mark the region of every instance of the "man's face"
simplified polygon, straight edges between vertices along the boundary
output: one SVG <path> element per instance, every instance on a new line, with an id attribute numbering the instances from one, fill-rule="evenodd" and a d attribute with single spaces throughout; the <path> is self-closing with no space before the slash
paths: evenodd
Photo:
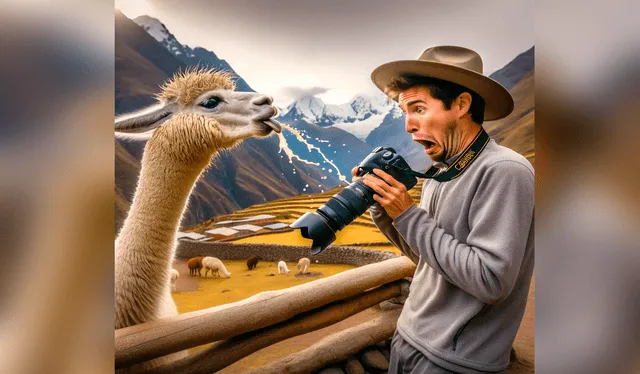
<path id="1" fill-rule="evenodd" d="M 452 105 L 452 109 L 448 110 L 444 106 L 443 102 L 432 97 L 427 86 L 415 86 L 401 92 L 398 99 L 401 108 L 406 115 L 406 131 L 412 135 L 412 139 L 424 146 L 426 154 L 434 161 L 443 161 L 454 155 L 450 153 L 451 149 L 456 148 L 454 143 L 455 139 L 455 129 L 458 123 L 457 113 L 454 109 L 455 101 Z"/>

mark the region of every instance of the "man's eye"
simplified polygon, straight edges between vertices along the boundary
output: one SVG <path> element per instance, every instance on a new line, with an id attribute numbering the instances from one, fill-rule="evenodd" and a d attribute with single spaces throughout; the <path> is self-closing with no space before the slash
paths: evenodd
<path id="1" fill-rule="evenodd" d="M 206 108 L 211 109 L 215 108 L 219 103 L 219 100 L 216 98 L 212 97 L 205 100 L 201 105 L 202 106 Z"/>
<path id="2" fill-rule="evenodd" d="M 427 111 L 424 108 L 420 107 L 419 107 L 415 109 L 416 113 L 421 114 L 421 115 L 425 113 Z"/>

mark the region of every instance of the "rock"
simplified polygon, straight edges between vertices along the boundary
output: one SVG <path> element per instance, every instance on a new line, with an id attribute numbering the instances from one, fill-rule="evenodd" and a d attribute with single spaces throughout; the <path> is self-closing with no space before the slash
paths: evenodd
<path id="1" fill-rule="evenodd" d="M 295 277 L 318 277 L 324 275 L 320 272 L 310 272 L 308 273 L 299 273 L 295 274 Z"/>
<path id="2" fill-rule="evenodd" d="M 378 306 L 382 311 L 391 310 L 395 309 L 402 308 L 402 304 L 399 304 L 388 301 L 390 300 L 385 300 L 378 304 Z"/>
<path id="3" fill-rule="evenodd" d="M 381 354 L 388 360 L 386 361 L 390 361 L 390 351 L 387 349 L 384 349 L 380 350 Z"/>
<path id="4" fill-rule="evenodd" d="M 362 355 L 362 362 L 365 367 L 376 370 L 388 370 L 389 366 L 389 362 L 378 350 L 372 349 L 365 351 Z"/>
<path id="5" fill-rule="evenodd" d="M 376 343 L 374 346 L 377 348 L 383 349 L 387 348 L 386 341 L 383 341 Z"/>
<path id="6" fill-rule="evenodd" d="M 401 283 L 401 295 L 406 297 L 409 295 L 411 282 L 404 279 Z"/>
<path id="7" fill-rule="evenodd" d="M 318 374 L 344 374 L 344 372 L 342 369 L 335 367 L 329 367 L 331 368 L 326 368 L 318 372 Z"/>
<path id="8" fill-rule="evenodd" d="M 345 373 L 348 374 L 364 374 L 365 372 L 364 368 L 360 362 L 356 359 L 355 358 L 351 358 L 347 360 L 345 367 Z"/>

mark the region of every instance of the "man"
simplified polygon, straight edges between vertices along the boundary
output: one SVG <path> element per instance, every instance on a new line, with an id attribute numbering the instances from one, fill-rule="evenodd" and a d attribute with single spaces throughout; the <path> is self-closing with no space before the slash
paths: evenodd
<path id="1" fill-rule="evenodd" d="M 370 210 L 375 223 L 391 242 L 416 263 L 417 267 L 392 343 L 389 373 L 434 373 L 457 372 L 470 373 L 503 372 L 509 364 L 510 350 L 525 309 L 534 263 L 534 173 L 531 165 L 524 157 L 490 139 L 481 126 L 484 120 L 496 120 L 507 116 L 513 110 L 513 98 L 501 85 L 482 74 L 482 60 L 476 52 L 462 47 L 442 46 L 427 49 L 418 60 L 389 62 L 373 70 L 372 79 L 377 86 L 398 103 L 406 116 L 406 130 L 425 150 L 434 163 L 426 173 L 433 177 L 424 181 L 420 206 L 416 206 L 403 185 L 381 170 L 364 177 L 365 183 L 377 193 L 374 197 L 377 202 Z"/>

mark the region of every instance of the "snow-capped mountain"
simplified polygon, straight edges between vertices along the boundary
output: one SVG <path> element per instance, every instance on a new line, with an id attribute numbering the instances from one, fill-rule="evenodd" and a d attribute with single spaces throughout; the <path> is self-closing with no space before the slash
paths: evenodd
<path id="1" fill-rule="evenodd" d="M 155 18 L 145 15 L 134 18 L 134 22 L 135 22 L 154 38 L 163 45 L 173 54 L 180 57 L 196 57 L 192 49 L 186 45 L 179 43 L 173 34 L 169 32 L 165 25 Z"/>
<path id="2" fill-rule="evenodd" d="M 246 92 L 255 92 L 231 67 L 225 60 L 218 58 L 216 54 L 206 49 L 199 47 L 192 48 L 179 42 L 176 38 L 167 28 L 164 24 L 155 18 L 145 15 L 135 18 L 133 21 L 145 30 L 151 36 L 164 46 L 167 50 L 188 66 L 199 66 L 213 68 L 230 72 L 235 74 L 236 90 Z"/>
<path id="3" fill-rule="evenodd" d="M 351 133 L 360 139 L 364 140 L 370 132 L 381 124 L 386 114 L 397 105 L 393 102 L 388 101 L 383 95 L 358 95 L 348 102 L 338 105 L 325 103 L 319 98 L 315 96 L 306 96 L 297 100 L 285 109 L 280 111 L 283 113 L 282 119 L 288 121 L 304 121 L 308 123 L 323 127 L 327 127 L 331 126 L 342 129 Z"/>
<path id="4" fill-rule="evenodd" d="M 358 121 L 365 120 L 373 115 L 386 114 L 394 106 L 390 103 L 387 103 L 385 97 L 357 95 L 350 101 L 346 103 L 338 105 L 325 103 L 319 98 L 315 96 L 305 96 L 297 100 L 287 108 L 284 117 L 294 120 L 301 120 L 321 126 L 329 126 L 339 123 L 350 123 Z"/>

